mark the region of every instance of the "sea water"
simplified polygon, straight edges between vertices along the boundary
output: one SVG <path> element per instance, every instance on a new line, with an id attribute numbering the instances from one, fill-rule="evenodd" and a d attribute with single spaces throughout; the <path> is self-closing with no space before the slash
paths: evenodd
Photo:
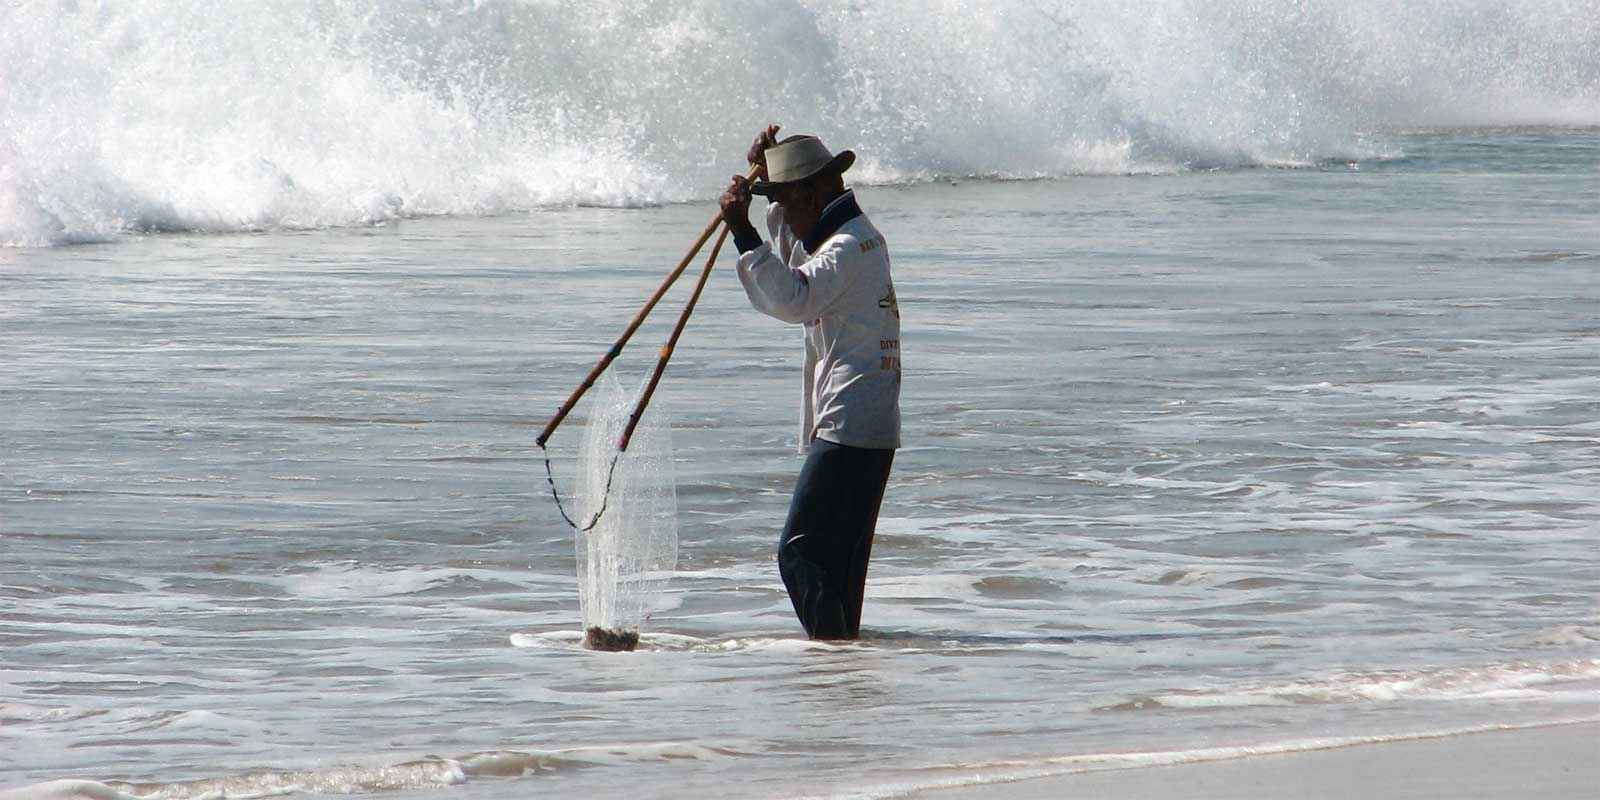
<path id="1" fill-rule="evenodd" d="M 262 4 L 246 12 L 178 2 L 11 7 L 0 30 L 0 368 L 0 791 L 71 777 L 162 798 L 360 791 L 407 797 L 884 796 L 920 787 L 1101 765 L 1129 765 L 1600 718 L 1600 141 L 1592 3 L 1411 3 L 1158 5 L 1135 14 L 1107 4 L 961 6 L 931 14 L 892 4 L 408 5 L 372 16 L 350 5 Z M 655 603 L 637 653 L 583 651 L 573 536 L 551 502 L 533 437 L 711 215 L 711 193 L 769 117 L 860 151 L 859 200 L 889 241 L 903 317 L 905 435 L 878 528 L 861 643 L 806 643 L 777 576 L 773 552 L 794 477 L 800 333 L 751 310 L 724 262 L 678 348 L 659 400 L 672 416 L 680 534 L 678 571 Z M 625 385 L 636 385 L 671 323 L 663 313 L 621 358 Z M 557 478 L 576 481 L 577 427 L 552 438 Z"/>

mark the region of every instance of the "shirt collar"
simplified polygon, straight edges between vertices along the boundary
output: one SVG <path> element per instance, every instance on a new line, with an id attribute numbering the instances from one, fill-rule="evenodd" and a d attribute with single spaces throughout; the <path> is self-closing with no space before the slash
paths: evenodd
<path id="1" fill-rule="evenodd" d="M 813 254 L 818 247 L 841 228 L 845 224 L 863 213 L 856 201 L 852 190 L 846 190 L 843 194 L 829 203 L 820 214 L 819 219 L 811 234 L 801 243 L 808 254 Z"/>

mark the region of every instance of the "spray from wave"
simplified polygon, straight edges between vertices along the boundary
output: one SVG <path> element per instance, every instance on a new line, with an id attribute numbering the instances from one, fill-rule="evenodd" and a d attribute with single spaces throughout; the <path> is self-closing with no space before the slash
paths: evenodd
<path id="1" fill-rule="evenodd" d="M 727 177 L 755 128 L 773 119 L 861 152 L 858 180 L 892 182 L 952 175 L 1028 177 L 1260 165 L 1299 165 L 1382 154 L 1367 135 L 1393 125 L 1596 124 L 1600 115 L 1600 4 L 1593 0 L 1162 1 L 1131 6 L 1106 0 L 1021 2 L 796 0 L 555 3 L 533 0 L 355 2 L 270 0 L 244 6 L 187 0 L 130 0 L 88 4 L 42 0 L 0 9 L 0 244 L 23 246 L 100 240 L 135 231 L 226 231 L 364 224 L 403 216 L 494 213 L 570 204 L 625 206 L 703 198 Z"/>

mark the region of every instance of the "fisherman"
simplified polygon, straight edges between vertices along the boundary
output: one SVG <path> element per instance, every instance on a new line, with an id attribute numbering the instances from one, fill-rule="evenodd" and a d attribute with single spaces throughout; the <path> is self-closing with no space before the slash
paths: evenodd
<path id="1" fill-rule="evenodd" d="M 756 182 L 736 175 L 719 202 L 739 252 L 737 273 L 751 303 L 758 310 L 781 321 L 804 326 L 805 360 L 799 447 L 807 457 L 799 475 L 778 549 L 778 567 L 800 622 L 812 639 L 858 639 L 865 584 L 876 520 L 900 436 L 899 396 L 901 383 L 899 316 L 886 241 L 860 209 L 842 176 L 856 158 L 850 149 L 833 155 L 815 135 L 776 139 L 779 127 L 773 124 L 758 135 L 747 157 L 758 169 Z M 753 193 L 768 197 L 767 228 L 772 242 L 765 242 L 747 217 Z"/>

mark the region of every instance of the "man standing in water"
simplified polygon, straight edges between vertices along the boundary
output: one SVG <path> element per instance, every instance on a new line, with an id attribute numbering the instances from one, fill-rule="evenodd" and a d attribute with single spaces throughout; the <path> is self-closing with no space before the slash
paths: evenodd
<path id="1" fill-rule="evenodd" d="M 792 136 L 778 142 L 775 124 L 758 135 L 748 159 L 760 168 L 756 182 L 735 175 L 719 204 L 740 252 L 736 271 L 754 308 L 783 322 L 804 325 L 805 359 L 800 448 L 806 454 L 777 551 L 780 572 L 800 621 L 812 639 L 857 639 L 867 571 L 878 512 L 900 436 L 899 393 L 901 382 L 899 318 L 886 241 L 863 213 L 841 177 L 856 158 L 849 149 L 833 155 L 815 136 Z M 772 242 L 768 245 L 747 218 L 752 194 L 768 196 L 767 226 Z"/>

